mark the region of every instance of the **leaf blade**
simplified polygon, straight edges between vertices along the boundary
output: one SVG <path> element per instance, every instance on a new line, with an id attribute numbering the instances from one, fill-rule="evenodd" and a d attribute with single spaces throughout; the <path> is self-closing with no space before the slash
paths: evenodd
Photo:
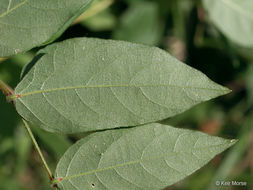
<path id="1" fill-rule="evenodd" d="M 205 8 L 209 14 L 210 18 L 219 29 L 223 33 L 232 41 L 236 43 L 241 46 L 248 47 L 253 47 L 252 33 L 253 27 L 253 2 L 249 0 L 244 1 L 230 0 L 202 0 Z"/>
<path id="2" fill-rule="evenodd" d="M 134 4 L 125 12 L 120 20 L 120 25 L 116 29 L 113 34 L 113 38 L 117 40 L 121 40 L 149 45 L 157 45 L 161 39 L 163 28 L 163 23 L 159 18 L 159 11 L 158 4 L 155 2 L 151 2 L 141 1 L 143 2 L 138 2 Z"/>
<path id="3" fill-rule="evenodd" d="M 56 177 L 62 180 L 58 184 L 61 190 L 65 188 L 72 190 L 74 185 L 76 189 L 91 188 L 106 190 L 127 189 L 162 189 L 169 185 L 173 184 L 189 175 L 204 165 L 216 155 L 234 144 L 235 142 L 217 137 L 213 137 L 200 132 L 197 132 L 184 129 L 179 129 L 164 125 L 158 124 L 151 124 L 144 126 L 135 128 L 115 130 L 96 133 L 88 137 L 88 139 L 83 139 L 79 141 L 71 148 L 67 151 L 58 164 L 56 171 Z"/>
<path id="4" fill-rule="evenodd" d="M 0 30 L 1 34 L 0 39 L 0 57 L 10 56 L 15 54 L 29 50 L 35 47 L 47 44 L 53 41 L 61 35 L 66 29 L 74 20 L 76 18 L 86 10 L 93 0 L 79 0 L 72 4 L 68 1 L 62 1 L 59 3 L 58 1 L 46 2 L 25 0 L 21 1 L 22 0 L 17 1 L 12 6 L 12 1 L 7 1 L 1 0 L 0 11 Z"/>
<path id="5" fill-rule="evenodd" d="M 24 78 L 17 87 L 14 92 L 20 97 L 15 100 L 17 111 L 27 120 L 45 129 L 53 132 L 70 133 L 99 130 L 127 126 L 133 126 L 164 119 L 180 113 L 199 103 L 229 92 L 227 88 L 220 86 L 213 82 L 200 72 L 180 62 L 173 58 L 166 52 L 157 48 L 119 41 L 82 38 L 77 38 L 60 43 L 49 47 L 44 50 L 45 55 L 41 57 L 37 63 Z"/>

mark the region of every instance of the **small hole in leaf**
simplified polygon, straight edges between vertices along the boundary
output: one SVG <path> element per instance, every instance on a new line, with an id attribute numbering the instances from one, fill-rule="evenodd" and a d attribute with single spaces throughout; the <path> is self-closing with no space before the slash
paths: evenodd
<path id="1" fill-rule="evenodd" d="M 95 184 L 93 183 L 91 185 L 93 189 L 95 186 Z"/>

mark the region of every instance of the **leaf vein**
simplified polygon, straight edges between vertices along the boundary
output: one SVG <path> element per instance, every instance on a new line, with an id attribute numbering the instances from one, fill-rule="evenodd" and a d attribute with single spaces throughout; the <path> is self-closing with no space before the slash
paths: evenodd
<path id="1" fill-rule="evenodd" d="M 1 18 L 9 14 L 18 8 L 26 4 L 29 0 L 24 0 L 24 1 L 18 4 L 14 7 L 1 14 L 0 17 Z"/>
<path id="2" fill-rule="evenodd" d="M 64 114 L 60 112 L 56 107 L 56 106 L 53 105 L 48 99 L 45 95 L 46 94 L 42 93 L 43 96 L 50 106 L 54 108 L 57 112 L 58 113 L 65 119 L 68 121 L 70 121 L 71 125 L 74 126 L 73 123 L 73 121 L 69 119 L 64 115 L 62 115 Z"/>
<path id="3" fill-rule="evenodd" d="M 114 96 L 121 105 L 129 111 L 130 114 L 131 112 L 131 114 L 140 118 L 143 119 L 140 115 L 138 115 L 135 113 L 121 101 L 113 90 L 114 89 L 110 88 L 111 91 Z"/>
<path id="4" fill-rule="evenodd" d="M 237 5 L 239 4 L 234 3 L 232 0 L 222 0 L 223 3 L 227 5 L 234 10 L 238 12 L 248 18 L 252 20 L 253 20 L 253 15 L 248 12 L 244 11 L 246 10 L 241 7 Z"/>
<path id="5" fill-rule="evenodd" d="M 157 87 L 170 87 L 185 88 L 202 90 L 219 91 L 223 91 L 225 90 L 210 88 L 202 87 L 186 86 L 188 87 L 176 85 L 160 84 L 157 85 L 153 84 L 138 84 L 134 85 L 124 84 L 117 84 L 115 85 L 94 85 L 86 86 L 88 85 L 80 86 L 70 86 L 57 88 L 38 90 L 22 94 L 19 94 L 21 98 L 22 97 L 38 94 L 45 93 L 60 91 L 77 89 L 90 88 L 109 88 L 113 87 L 115 88 L 119 87 L 126 88 L 132 88 Z"/>

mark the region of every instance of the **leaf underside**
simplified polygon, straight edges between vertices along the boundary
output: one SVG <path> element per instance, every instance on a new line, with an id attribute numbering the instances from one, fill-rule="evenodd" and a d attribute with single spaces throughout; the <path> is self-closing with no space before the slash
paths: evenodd
<path id="1" fill-rule="evenodd" d="M 148 125 L 135 128 L 115 130 L 95 133 L 79 141 L 66 152 L 58 164 L 56 171 L 56 178 L 61 178 L 62 181 L 57 184 L 60 190 L 82 190 L 86 189 L 109 190 L 159 190 L 173 184 L 191 174 L 203 166 L 208 162 L 217 154 L 218 154 L 234 144 L 235 140 L 228 140 L 212 136 L 199 132 L 183 129 L 179 129 L 164 125 L 158 124 L 148 124 Z"/>
<path id="2" fill-rule="evenodd" d="M 20 115 L 34 124 L 52 132 L 65 133 L 73 133 L 107 129 L 125 126 L 134 126 L 164 119 L 182 112 L 199 103 L 229 92 L 229 90 L 213 82 L 200 72 L 180 62 L 172 57 L 166 52 L 158 48 L 118 41 L 87 38 L 76 38 L 52 45 L 39 53 L 44 54 L 37 62 L 18 85 L 15 91 L 19 98 L 15 99 L 16 108 Z"/>
<path id="3" fill-rule="evenodd" d="M 231 40 L 239 45 L 246 47 L 253 47 L 253 39 L 252 35 L 253 27 L 253 1 L 251 0 L 203 0 L 204 6 L 208 13 L 211 19 L 218 28 Z"/>
<path id="4" fill-rule="evenodd" d="M 73 1 L 65 0 L 58 1 L 58 0 L 42 0 L 0 0 L 0 57 L 10 56 L 17 53 L 29 50 L 42 44 L 48 43 L 54 40 L 61 35 L 64 31 L 73 21 L 76 18 L 81 14 L 82 14 L 92 1 L 93 0 L 77 0 Z"/>

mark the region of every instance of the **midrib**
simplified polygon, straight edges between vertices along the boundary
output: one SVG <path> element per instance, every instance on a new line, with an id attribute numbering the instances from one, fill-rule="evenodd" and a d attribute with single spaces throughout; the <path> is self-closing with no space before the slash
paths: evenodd
<path id="1" fill-rule="evenodd" d="M 168 84 L 145 84 L 147 85 L 142 84 L 138 85 L 121 84 L 119 85 L 96 85 L 86 86 L 74 86 L 64 87 L 49 89 L 43 89 L 35 91 L 29 92 L 22 94 L 18 94 L 17 92 L 18 98 L 22 97 L 39 94 L 52 92 L 61 91 L 78 89 L 93 88 L 118 88 L 123 87 L 128 88 L 132 88 L 151 87 L 172 87 L 184 89 L 186 88 L 190 89 L 191 88 L 202 90 L 219 91 L 225 91 L 225 89 L 220 89 L 210 88 L 191 86 L 184 86 Z M 16 99 L 18 99 L 17 98 L 13 98 Z"/>

